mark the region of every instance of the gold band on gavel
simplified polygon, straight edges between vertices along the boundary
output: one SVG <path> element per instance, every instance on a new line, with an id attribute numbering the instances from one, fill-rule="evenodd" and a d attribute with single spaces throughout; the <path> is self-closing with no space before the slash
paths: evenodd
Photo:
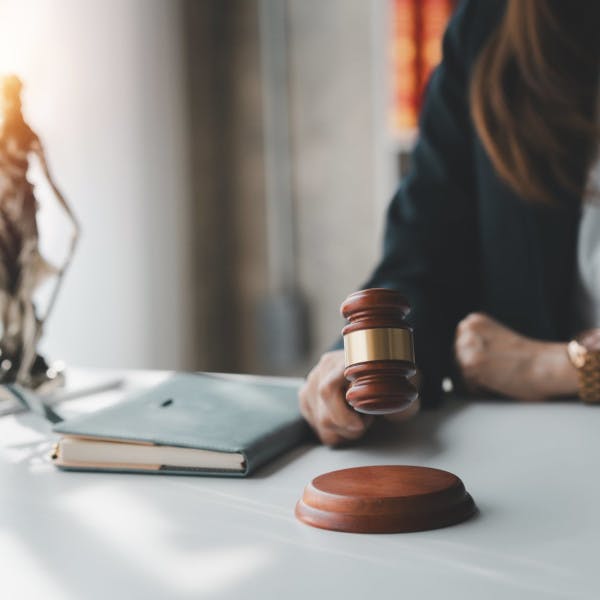
<path id="1" fill-rule="evenodd" d="M 345 367 L 362 362 L 381 360 L 402 360 L 415 363 L 412 334 L 410 330 L 398 328 L 374 328 L 351 332 L 344 336 Z"/>

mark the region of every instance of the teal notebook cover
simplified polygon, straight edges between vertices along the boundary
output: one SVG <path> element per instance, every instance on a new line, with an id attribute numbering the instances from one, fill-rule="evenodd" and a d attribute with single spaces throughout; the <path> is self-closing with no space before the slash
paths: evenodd
<path id="1" fill-rule="evenodd" d="M 161 468 L 157 473 L 246 476 L 265 463 L 297 445 L 308 435 L 308 428 L 301 416 L 298 407 L 298 385 L 287 382 L 277 383 L 229 379 L 226 376 L 199 374 L 177 374 L 162 384 L 114 406 L 62 422 L 52 429 L 58 433 L 136 442 L 148 442 L 153 444 L 242 454 L 244 458 L 243 471 L 228 471 L 215 469 Z M 132 472 L 136 469 L 68 467 L 60 467 L 69 470 L 103 470 Z"/>

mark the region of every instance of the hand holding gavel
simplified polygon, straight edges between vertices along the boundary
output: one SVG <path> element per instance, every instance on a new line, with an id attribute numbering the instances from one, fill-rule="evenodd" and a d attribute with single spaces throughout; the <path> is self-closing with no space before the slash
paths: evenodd
<path id="1" fill-rule="evenodd" d="M 418 410 L 419 406 L 416 389 L 408 379 L 415 373 L 414 357 L 412 347 L 412 332 L 403 320 L 410 310 L 406 300 L 396 291 L 384 289 L 361 290 L 349 296 L 342 306 L 342 314 L 350 321 L 343 331 L 346 351 L 326 352 L 309 374 L 300 392 L 300 406 L 302 413 L 324 444 L 335 445 L 361 438 L 373 421 L 375 415 L 380 414 L 393 421 L 403 421 L 413 416 Z"/>

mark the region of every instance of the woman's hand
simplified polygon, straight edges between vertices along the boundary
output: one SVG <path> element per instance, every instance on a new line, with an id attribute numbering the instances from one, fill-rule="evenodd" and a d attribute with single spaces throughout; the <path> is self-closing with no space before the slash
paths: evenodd
<path id="1" fill-rule="evenodd" d="M 485 390 L 494 392 L 523 401 L 539 401 L 555 396 L 575 394 L 577 390 L 577 374 L 568 357 L 565 343 L 545 342 L 525 337 L 504 326 L 485 314 L 473 313 L 460 322 L 456 330 L 455 347 L 456 358 L 466 384 L 472 391 Z"/>
<path id="2" fill-rule="evenodd" d="M 343 375 L 344 367 L 344 352 L 340 350 L 323 354 L 318 364 L 312 369 L 300 391 L 300 409 L 303 415 L 323 443 L 332 446 L 362 437 L 373 421 L 373 417 L 362 415 L 351 409 L 345 401 L 346 382 Z"/>
<path id="3" fill-rule="evenodd" d="M 344 351 L 334 351 L 323 354 L 319 362 L 309 374 L 306 381 L 300 391 L 300 409 L 303 415 L 323 443 L 332 446 L 358 439 L 363 436 L 374 420 L 374 416 L 364 415 L 359 413 L 350 408 L 345 399 L 347 383 L 343 376 L 344 366 Z M 385 416 L 386 420 L 395 423 L 400 423 L 412 418 L 419 410 L 421 401 L 417 400 L 404 411 Z"/>

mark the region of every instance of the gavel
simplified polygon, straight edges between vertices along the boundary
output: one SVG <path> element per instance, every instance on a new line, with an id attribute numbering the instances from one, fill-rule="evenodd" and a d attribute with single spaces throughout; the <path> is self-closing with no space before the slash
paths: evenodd
<path id="1" fill-rule="evenodd" d="M 309 482 L 295 508 L 295 517 L 308 525 L 329 530 L 359 533 L 386 533 L 420 531 L 453 525 L 471 517 L 477 511 L 474 502 L 461 480 L 452 473 L 428 467 L 400 465 L 377 465 L 341 469 L 319 475 Z M 376 288 L 359 291 L 349 296 L 341 307 L 342 315 L 349 321 L 343 330 L 345 357 L 345 376 L 349 383 L 345 400 L 358 412 L 368 414 L 388 414 L 403 411 L 416 401 L 419 393 L 409 379 L 416 373 L 412 330 L 404 320 L 411 310 L 407 300 L 397 291 Z"/>
<path id="2" fill-rule="evenodd" d="M 315 477 L 305 488 L 295 510 L 296 518 L 310 526 L 337 531 L 350 531 L 356 533 L 394 533 L 434 529 L 460 523 L 475 513 L 475 502 L 457 475 L 439 469 L 402 465 L 376 465 L 337 470 Z M 399 412 L 409 407 L 419 395 L 410 379 L 416 372 L 412 330 L 404 320 L 411 309 L 404 296 L 396 291 L 378 288 L 352 293 L 342 305 L 342 315 L 349 321 L 342 331 L 344 338 L 345 364 L 344 375 L 349 382 L 345 400 L 358 412 L 375 415 Z"/>
<path id="3" fill-rule="evenodd" d="M 346 400 L 357 412 L 373 415 L 389 414 L 404 411 L 418 398 L 418 391 L 409 379 L 416 373 L 412 330 L 404 320 L 410 311 L 410 305 L 404 296 L 395 290 L 379 288 L 358 291 L 350 295 L 341 306 L 341 313 L 348 321 L 342 332 L 344 342 L 345 360 L 344 376 L 350 382 L 346 392 Z"/>

